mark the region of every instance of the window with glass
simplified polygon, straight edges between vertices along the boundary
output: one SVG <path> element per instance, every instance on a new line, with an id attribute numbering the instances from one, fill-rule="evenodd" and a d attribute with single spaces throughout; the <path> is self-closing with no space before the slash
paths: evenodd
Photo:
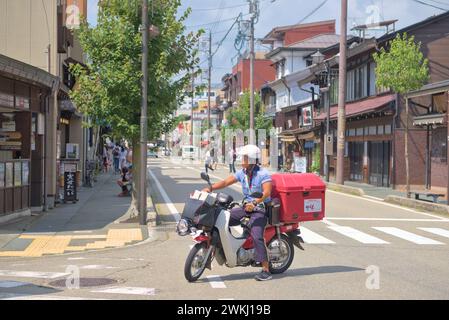
<path id="1" fill-rule="evenodd" d="M 432 134 L 431 145 L 431 153 L 432 161 L 436 162 L 445 163 L 447 162 L 447 128 L 441 127 L 443 128 L 438 128 L 434 130 L 433 130 Z"/>

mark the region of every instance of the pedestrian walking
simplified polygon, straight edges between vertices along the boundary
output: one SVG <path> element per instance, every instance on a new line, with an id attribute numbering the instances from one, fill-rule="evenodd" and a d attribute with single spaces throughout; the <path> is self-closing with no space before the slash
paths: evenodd
<path id="1" fill-rule="evenodd" d="M 209 149 L 206 153 L 205 160 L 205 170 L 207 174 L 209 169 L 213 171 L 214 171 L 214 170 L 211 164 L 212 164 L 212 158 L 210 150 Z"/>
<path id="2" fill-rule="evenodd" d="M 235 151 L 231 148 L 228 153 L 228 157 L 229 171 L 231 173 L 236 173 L 235 165 L 236 157 Z"/>
<path id="3" fill-rule="evenodd" d="M 121 172 L 126 165 L 127 149 L 123 146 L 121 146 L 121 149 L 119 159 L 119 164 L 120 170 Z"/>
<path id="4" fill-rule="evenodd" d="M 112 152 L 114 165 L 114 170 L 116 174 L 120 173 L 120 147 L 118 143 L 114 146 L 114 147 Z"/>
<path id="5" fill-rule="evenodd" d="M 214 148 L 211 149 L 212 166 L 213 170 L 217 170 L 218 162 L 218 154 Z"/>
<path id="6" fill-rule="evenodd" d="M 109 157 L 107 145 L 105 144 L 104 143 L 103 150 L 103 172 L 106 173 L 108 172 L 109 168 L 109 162 L 108 155 Z"/>

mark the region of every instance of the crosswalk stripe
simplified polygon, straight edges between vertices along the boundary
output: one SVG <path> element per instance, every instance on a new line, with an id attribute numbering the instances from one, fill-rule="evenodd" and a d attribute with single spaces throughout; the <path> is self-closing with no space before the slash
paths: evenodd
<path id="1" fill-rule="evenodd" d="M 333 244 L 336 243 L 332 241 L 308 229 L 304 227 L 300 227 L 301 235 L 305 243 L 312 244 Z"/>
<path id="2" fill-rule="evenodd" d="M 406 240 L 416 244 L 425 245 L 443 245 L 444 243 L 428 238 L 419 235 L 406 231 L 400 229 L 395 227 L 372 227 L 375 229 L 388 234 L 395 236 L 404 240 Z"/>
<path id="3" fill-rule="evenodd" d="M 118 294 L 137 295 L 141 295 L 154 296 L 155 294 L 155 289 L 153 288 L 132 287 L 110 287 L 112 288 L 101 289 L 90 291 L 93 293 L 105 293 Z"/>
<path id="4" fill-rule="evenodd" d="M 210 275 L 212 276 L 207 276 L 207 278 L 212 288 L 227 288 L 225 284 L 222 280 L 220 276 L 216 275 Z"/>
<path id="5" fill-rule="evenodd" d="M 70 275 L 69 273 L 43 272 L 21 271 L 2 270 L 0 270 L 0 276 L 16 277 L 33 278 L 53 279 L 62 277 Z"/>
<path id="6" fill-rule="evenodd" d="M 355 229 L 351 227 L 343 226 L 329 226 L 328 228 L 337 232 L 343 235 L 365 244 L 388 244 L 388 242 Z"/>
<path id="7" fill-rule="evenodd" d="M 439 228 L 417 228 L 419 229 L 428 232 L 444 237 L 449 238 L 449 231 L 445 229 Z"/>

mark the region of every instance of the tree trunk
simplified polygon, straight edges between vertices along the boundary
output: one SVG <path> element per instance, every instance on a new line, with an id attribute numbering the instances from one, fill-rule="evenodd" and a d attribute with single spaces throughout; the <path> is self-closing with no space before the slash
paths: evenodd
<path id="1" fill-rule="evenodd" d="M 409 161 L 408 144 L 409 124 L 409 101 L 407 95 L 406 98 L 406 109 L 405 138 L 405 155 L 406 175 L 406 188 L 407 198 L 410 198 L 411 194 L 410 193 L 409 169 Z"/>

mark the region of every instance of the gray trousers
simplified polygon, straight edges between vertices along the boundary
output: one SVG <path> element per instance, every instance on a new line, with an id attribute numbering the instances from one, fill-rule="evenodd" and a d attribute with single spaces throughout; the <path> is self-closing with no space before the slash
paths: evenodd
<path id="1" fill-rule="evenodd" d="M 266 245 L 265 246 L 264 234 L 265 228 L 267 224 L 267 219 L 266 214 L 264 209 L 256 207 L 252 213 L 250 213 L 250 221 L 251 235 L 254 241 L 254 245 L 255 251 L 256 262 L 266 262 L 268 261 Z M 240 225 L 240 220 L 246 216 L 246 213 L 244 209 L 240 207 L 236 207 L 231 210 L 230 226 Z"/>

